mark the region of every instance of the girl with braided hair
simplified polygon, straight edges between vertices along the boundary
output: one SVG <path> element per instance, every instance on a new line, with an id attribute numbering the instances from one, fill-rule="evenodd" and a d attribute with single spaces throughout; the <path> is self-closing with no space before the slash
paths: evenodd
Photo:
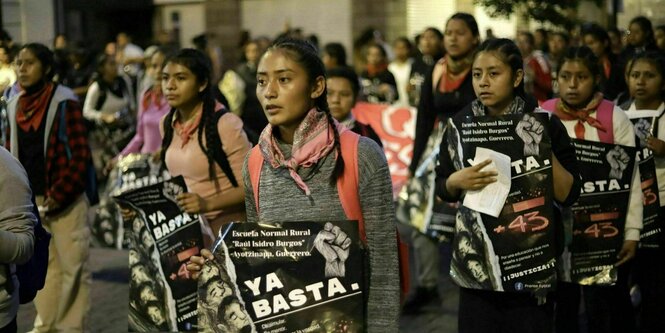
<path id="1" fill-rule="evenodd" d="M 341 137 L 357 135 L 349 131 L 333 119 L 328 106 L 325 68 L 314 47 L 305 41 L 290 39 L 278 39 L 263 55 L 258 65 L 256 94 L 270 123 L 261 134 L 258 146 L 248 155 L 261 153 L 264 163 L 259 165 L 258 202 L 257 207 L 250 175 L 250 157 L 246 158 L 243 175 L 248 222 L 274 224 L 286 221 L 339 221 L 348 219 L 340 199 L 345 194 L 337 192 L 336 179 L 344 173 L 345 164 L 342 155 Z M 363 220 L 369 259 L 368 292 L 365 301 L 367 332 L 398 332 L 399 281 L 392 188 L 388 166 L 383 151 L 373 140 L 365 137 L 354 137 L 357 141 L 357 183 L 359 204 Z M 204 258 L 213 259 L 213 255 L 207 250 L 202 250 L 202 257 L 192 257 L 188 268 L 196 278 L 204 263 Z"/>
<path id="2" fill-rule="evenodd" d="M 243 158 L 251 146 L 243 129 L 243 124 L 240 118 L 229 112 L 214 97 L 210 79 L 210 65 L 204 54 L 194 49 L 183 49 L 175 54 L 166 61 L 161 74 L 163 93 L 171 109 L 164 118 L 160 126 L 162 133 L 162 161 L 173 177 L 183 175 L 189 192 L 181 194 L 177 197 L 178 203 L 187 213 L 203 214 L 215 233 L 224 222 L 235 221 L 243 221 L 245 217 L 243 203 L 243 185 L 240 179 Z"/>

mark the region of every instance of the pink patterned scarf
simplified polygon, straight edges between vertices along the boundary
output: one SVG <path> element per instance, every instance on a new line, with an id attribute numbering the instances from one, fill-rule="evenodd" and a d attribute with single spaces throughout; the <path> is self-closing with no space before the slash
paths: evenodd
<path id="1" fill-rule="evenodd" d="M 307 168 L 314 165 L 321 159 L 334 150 L 334 131 L 327 119 L 326 113 L 313 108 L 307 114 L 294 133 L 294 137 L 291 154 L 291 157 L 287 159 L 284 155 L 279 146 L 277 140 L 273 134 L 274 126 L 268 124 L 261 134 L 259 141 L 260 149 L 264 158 L 274 169 L 281 168 L 285 168 L 289 170 L 290 175 L 299 187 L 309 196 L 311 193 L 309 188 L 296 171 L 301 167 Z M 335 125 L 340 134 L 347 129 L 335 121 Z"/>

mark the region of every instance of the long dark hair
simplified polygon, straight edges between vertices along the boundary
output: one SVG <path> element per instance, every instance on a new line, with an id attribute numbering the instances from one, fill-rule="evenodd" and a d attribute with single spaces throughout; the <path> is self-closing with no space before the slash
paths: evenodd
<path id="1" fill-rule="evenodd" d="M 99 110 L 103 105 L 106 99 L 106 92 L 109 91 L 119 97 L 125 97 L 129 96 L 129 89 L 124 79 L 118 74 L 112 82 L 108 82 L 103 79 L 103 69 L 107 61 L 114 60 L 113 55 L 102 53 L 96 58 L 96 64 L 94 81 L 98 84 L 101 95 L 96 104 L 95 109 Z"/>
<path id="2" fill-rule="evenodd" d="M 215 96 L 213 92 L 210 74 L 212 71 L 208 58 L 200 51 L 193 49 L 182 49 L 168 58 L 164 63 L 164 66 L 169 63 L 177 64 L 188 68 L 194 75 L 199 84 L 206 84 L 206 87 L 198 95 L 203 103 L 201 119 L 198 126 L 198 142 L 201 149 L 207 157 L 208 163 L 209 175 L 210 179 L 214 181 L 216 188 L 219 185 L 217 181 L 215 167 L 216 153 L 219 157 L 218 161 L 222 170 L 228 178 L 234 187 L 238 187 L 238 183 L 229 162 L 225 152 L 222 148 L 222 143 L 217 131 L 217 121 L 219 118 L 215 116 Z M 161 157 L 163 165 L 165 165 L 165 153 L 172 140 L 173 134 L 173 129 L 171 122 L 176 111 L 176 108 L 171 108 L 165 119 L 164 126 L 164 135 L 162 143 L 162 148 L 163 152 Z M 203 143 L 203 135 L 204 131 L 206 136 L 206 144 Z"/>
<path id="3" fill-rule="evenodd" d="M 317 53 L 317 50 L 307 41 L 290 38 L 280 38 L 269 47 L 268 51 L 280 50 L 288 57 L 300 65 L 304 69 L 308 76 L 310 86 L 314 85 L 318 77 L 326 78 L 326 73 L 324 65 Z M 344 163 L 341 152 L 340 138 L 334 121 L 329 109 L 327 101 L 327 87 L 324 87 L 323 93 L 314 100 L 314 106 L 321 112 L 325 112 L 328 121 L 334 132 L 334 146 L 338 153 L 336 162 L 333 173 L 330 180 L 331 184 L 335 184 L 338 177 L 342 175 L 344 167 Z"/>
<path id="4" fill-rule="evenodd" d="M 454 14 L 447 20 L 446 25 L 447 26 L 450 21 L 454 19 L 455 19 L 463 21 L 474 37 L 476 37 L 480 38 L 479 30 L 477 22 L 474 17 L 471 14 L 463 12 L 458 12 Z"/>
<path id="5" fill-rule="evenodd" d="M 585 46 L 579 47 L 571 47 L 567 49 L 558 68 L 562 68 L 565 63 L 575 61 L 579 62 L 588 68 L 595 82 L 594 91 L 599 91 L 599 84 L 602 80 L 603 76 L 603 71 L 599 61 L 597 57 L 589 47 Z"/>
<path id="6" fill-rule="evenodd" d="M 513 75 L 516 75 L 518 70 L 523 70 L 523 59 L 520 51 L 516 44 L 512 40 L 504 38 L 498 38 L 494 39 L 490 39 L 486 40 L 478 47 L 474 59 L 482 52 L 492 52 L 499 59 L 510 67 Z M 515 95 L 526 99 L 526 95 L 524 85 L 524 79 L 522 79 L 518 86 L 514 90 Z"/>
<path id="7" fill-rule="evenodd" d="M 46 46 L 42 44 L 38 43 L 28 43 L 23 46 L 19 51 L 26 49 L 30 51 L 40 62 L 44 71 L 42 79 L 43 81 L 50 82 L 53 78 L 55 73 L 54 66 L 54 53 Z"/>
<path id="8" fill-rule="evenodd" d="M 323 49 L 324 53 L 328 54 L 331 58 L 335 59 L 337 63 L 337 66 L 347 66 L 347 57 L 346 52 L 344 47 L 341 43 L 333 42 L 334 43 L 329 43 L 325 45 Z"/>
<path id="9" fill-rule="evenodd" d="M 637 61 L 645 61 L 655 66 L 661 77 L 664 83 L 665 81 L 665 54 L 659 51 L 647 51 L 642 53 L 636 54 L 631 60 L 626 70 L 626 75 L 628 78 L 634 66 Z M 661 87 L 661 100 L 665 102 L 665 87 Z"/>
<path id="10" fill-rule="evenodd" d="M 647 49 L 651 49 L 656 48 L 656 44 L 655 40 L 653 27 L 652 23 L 649 19 L 644 16 L 637 16 L 630 21 L 629 26 L 633 24 L 637 24 L 646 36 L 645 41 L 643 46 L 647 48 Z"/>
<path id="11" fill-rule="evenodd" d="M 601 43 L 606 43 L 606 46 L 604 48 L 605 55 L 608 56 L 612 54 L 611 47 L 611 43 L 608 32 L 602 27 L 596 23 L 589 23 L 582 26 L 581 33 L 582 31 L 582 36 L 589 35 Z"/>

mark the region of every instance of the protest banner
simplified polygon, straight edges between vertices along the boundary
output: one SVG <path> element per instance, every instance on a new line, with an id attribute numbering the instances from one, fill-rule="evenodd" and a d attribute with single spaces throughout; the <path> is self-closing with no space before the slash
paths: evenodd
<path id="1" fill-rule="evenodd" d="M 364 268 L 366 258 L 360 244 L 357 223 L 350 221 L 333 221 L 329 222 L 286 222 L 279 225 L 270 225 L 250 223 L 242 224 L 233 223 L 228 225 L 214 249 L 215 259 L 206 263 L 199 279 L 199 318 L 204 332 L 248 332 L 252 331 L 265 333 L 280 332 L 364 332 L 364 299 L 366 298 Z"/>
<path id="2" fill-rule="evenodd" d="M 584 285 L 613 285 L 617 279 L 617 269 L 614 265 L 623 243 L 623 235 L 629 200 L 636 149 L 632 147 L 574 139 L 572 141 L 576 151 L 578 165 L 582 179 L 582 191 L 578 200 L 572 207 L 573 225 L 566 225 L 568 235 L 573 237 L 566 245 L 563 257 L 562 280 Z"/>
<path id="3" fill-rule="evenodd" d="M 388 163 L 393 184 L 393 191 L 395 195 L 402 187 L 408 178 L 408 169 L 413 153 L 413 143 L 415 136 L 416 109 L 412 107 L 395 105 L 360 102 L 353 108 L 352 112 L 357 121 L 370 125 L 381 139 Z"/>
<path id="4" fill-rule="evenodd" d="M 481 151 L 504 156 L 504 160 L 493 159 L 497 169 L 503 171 L 506 184 L 496 186 L 509 188 L 494 190 L 487 186 L 483 191 L 490 190 L 484 201 L 475 203 L 485 207 L 494 206 L 497 210 L 496 217 L 468 207 L 471 203 L 465 200 L 457 216 L 457 232 L 453 241 L 453 261 L 451 265 L 451 275 L 463 287 L 504 291 L 546 291 L 555 287 L 555 260 L 556 254 L 554 238 L 553 187 L 548 114 L 541 112 L 523 114 L 511 114 L 499 116 L 472 116 L 450 120 L 447 132 L 448 152 L 457 170 L 480 162 L 478 158 Z M 498 195 L 505 190 L 505 196 Z"/>
<path id="5" fill-rule="evenodd" d="M 636 136 L 636 142 L 639 147 L 636 158 L 640 173 L 641 186 L 644 198 L 643 215 L 643 227 L 640 238 L 640 247 L 647 248 L 658 248 L 662 246 L 663 228 L 663 216 L 659 216 L 660 212 L 659 186 L 656 175 L 656 168 L 654 156 L 652 150 L 647 148 L 646 141 L 649 136 L 657 136 L 657 122 L 661 114 L 660 112 L 651 110 L 640 110 L 638 111 L 627 111 L 626 113 L 633 123 Z"/>
<path id="6" fill-rule="evenodd" d="M 181 175 L 166 181 L 124 192 L 114 197 L 121 207 L 131 209 L 134 213 L 130 222 L 132 227 L 129 239 L 129 262 L 131 275 L 129 305 L 130 305 L 129 324 L 130 330 L 140 332 L 163 331 L 191 331 L 197 329 L 197 284 L 186 269 L 186 264 L 192 255 L 198 255 L 203 247 L 203 223 L 198 215 L 182 212 L 175 199 L 178 194 L 186 192 L 186 186 Z"/>
<path id="7" fill-rule="evenodd" d="M 95 214 L 91 226 L 91 231 L 97 245 L 119 249 L 128 248 L 128 237 L 126 233 L 130 231 L 131 227 L 124 224 L 116 202 L 111 198 L 125 191 L 157 183 L 170 178 L 170 175 L 166 169 L 161 167 L 161 161 L 155 161 L 151 154 L 129 154 L 119 159 L 108 175 L 106 187 L 100 197 L 100 203 L 95 209 Z"/>

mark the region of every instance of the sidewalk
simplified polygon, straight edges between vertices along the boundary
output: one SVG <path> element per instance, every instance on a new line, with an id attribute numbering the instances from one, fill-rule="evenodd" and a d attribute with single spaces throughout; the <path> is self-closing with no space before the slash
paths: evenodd
<path id="1" fill-rule="evenodd" d="M 128 264 L 128 252 L 114 249 L 96 248 L 91 248 L 90 255 L 90 263 L 93 274 L 93 283 L 91 293 L 91 309 L 88 321 L 88 332 L 103 333 L 110 333 L 127 332 L 128 286 L 129 273 Z M 27 332 L 32 329 L 36 312 L 33 303 L 20 306 L 18 317 L 18 333 Z"/>

